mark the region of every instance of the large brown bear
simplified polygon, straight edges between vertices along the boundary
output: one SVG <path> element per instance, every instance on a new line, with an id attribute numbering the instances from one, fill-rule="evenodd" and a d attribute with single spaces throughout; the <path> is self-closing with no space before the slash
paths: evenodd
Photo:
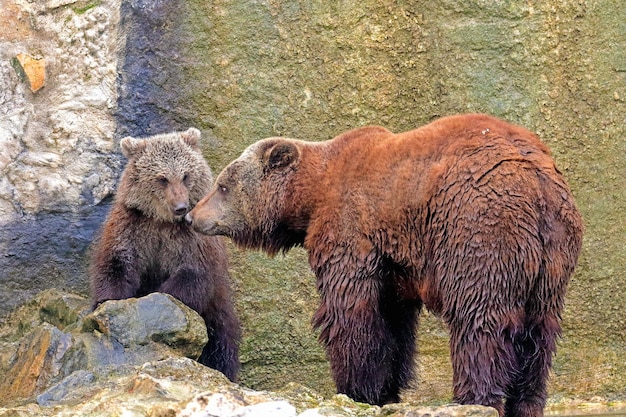
<path id="1" fill-rule="evenodd" d="M 198 361 L 225 374 L 230 380 L 235 380 L 239 369 L 238 348 L 240 337 L 240 325 L 232 302 L 226 250 L 220 237 L 206 236 L 195 232 L 183 220 L 185 215 L 212 187 L 212 174 L 199 149 L 200 131 L 192 128 L 186 131 L 160 135 L 143 139 L 123 138 L 120 143 L 123 154 L 129 159 L 118 187 L 115 203 L 105 222 L 100 239 L 94 247 L 90 269 L 91 289 L 94 308 L 106 300 L 138 297 L 156 291 L 170 294 L 198 312 L 205 321 L 210 338 Z"/>
<path id="2" fill-rule="evenodd" d="M 326 347 L 337 389 L 356 400 L 377 404 L 395 402 L 412 377 L 416 324 L 422 305 L 441 316 L 450 329 L 455 401 L 495 407 L 501 415 L 520 417 L 542 416 L 546 395 L 546 382 L 558 335 L 566 288 L 581 249 L 582 222 L 571 192 L 545 146 L 529 131 L 486 115 L 463 115 L 444 118 L 410 132 L 394 134 L 381 127 L 367 127 L 347 132 L 321 144 L 283 138 L 269 138 L 253 144 L 218 176 L 213 190 L 186 217 L 197 231 L 212 235 L 226 235 L 245 248 L 259 248 L 271 254 L 302 244 L 309 253 L 310 265 L 316 275 L 322 303 L 313 320 Z"/>

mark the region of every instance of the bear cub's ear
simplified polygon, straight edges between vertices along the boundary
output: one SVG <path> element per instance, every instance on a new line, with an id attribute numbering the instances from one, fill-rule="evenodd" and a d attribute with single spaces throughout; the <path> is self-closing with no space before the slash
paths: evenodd
<path id="1" fill-rule="evenodd" d="M 266 165 L 270 169 L 276 169 L 288 166 L 298 161 L 300 155 L 300 151 L 294 143 L 288 142 L 279 142 L 268 150 L 265 154 Z"/>
<path id="2" fill-rule="evenodd" d="M 140 153 L 145 149 L 146 145 L 146 141 L 143 139 L 134 138 L 130 137 L 126 137 L 120 140 L 120 147 L 122 152 L 125 157 L 130 158 Z"/>
<path id="3" fill-rule="evenodd" d="M 188 144 L 192 149 L 196 150 L 200 150 L 199 145 L 201 136 L 201 132 L 197 129 L 192 127 L 186 131 L 181 133 L 181 137 L 183 138 L 184 142 Z"/>

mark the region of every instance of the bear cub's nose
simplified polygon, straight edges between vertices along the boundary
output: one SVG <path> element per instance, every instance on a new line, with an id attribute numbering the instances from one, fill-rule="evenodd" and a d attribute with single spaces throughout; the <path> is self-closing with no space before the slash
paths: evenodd
<path id="1" fill-rule="evenodd" d="M 187 213 L 187 211 L 188 207 L 186 203 L 180 203 L 175 207 L 174 212 L 174 214 L 177 216 L 181 216 Z"/>

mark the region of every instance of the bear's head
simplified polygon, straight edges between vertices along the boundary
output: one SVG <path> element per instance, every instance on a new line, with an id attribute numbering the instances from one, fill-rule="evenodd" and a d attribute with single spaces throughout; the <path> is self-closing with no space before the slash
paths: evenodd
<path id="1" fill-rule="evenodd" d="M 123 154 L 129 159 L 121 178 L 117 193 L 117 201 L 130 208 L 138 210 L 147 216 L 167 222 L 181 221 L 189 210 L 212 188 L 212 173 L 201 153 L 199 145 L 201 131 L 191 128 L 186 131 L 163 134 L 145 138 L 124 137 L 119 144 Z"/>
<path id="2" fill-rule="evenodd" d="M 230 237 L 235 243 L 243 247 L 254 249 L 262 249 L 271 254 L 302 243 L 304 232 L 294 229 L 292 220 L 296 213 L 288 208 L 293 206 L 294 202 L 292 197 L 296 194 L 293 183 L 301 161 L 302 141 L 284 138 L 270 138 L 259 141 L 247 148 L 240 157 L 229 164 L 217 177 L 213 188 L 209 195 L 202 199 L 186 217 L 196 231 L 210 235 L 222 235 Z"/>

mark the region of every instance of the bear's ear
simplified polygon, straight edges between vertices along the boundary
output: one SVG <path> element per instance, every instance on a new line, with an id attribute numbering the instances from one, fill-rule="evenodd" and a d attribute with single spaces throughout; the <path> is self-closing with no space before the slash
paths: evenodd
<path id="1" fill-rule="evenodd" d="M 120 140 L 120 147 L 123 154 L 125 156 L 128 158 L 135 156 L 142 152 L 146 146 L 146 141 L 143 139 L 139 139 L 130 137 L 126 137 Z"/>
<path id="2" fill-rule="evenodd" d="M 199 145 L 201 136 L 201 132 L 197 129 L 192 127 L 186 131 L 181 133 L 181 137 L 183 138 L 184 142 L 188 144 L 192 149 L 196 150 L 200 150 Z"/>
<path id="3" fill-rule="evenodd" d="M 286 142 L 280 142 L 268 149 L 265 153 L 266 166 L 270 169 L 279 169 L 293 164 L 298 161 L 300 154 L 298 147 L 292 142 L 284 141 Z"/>

